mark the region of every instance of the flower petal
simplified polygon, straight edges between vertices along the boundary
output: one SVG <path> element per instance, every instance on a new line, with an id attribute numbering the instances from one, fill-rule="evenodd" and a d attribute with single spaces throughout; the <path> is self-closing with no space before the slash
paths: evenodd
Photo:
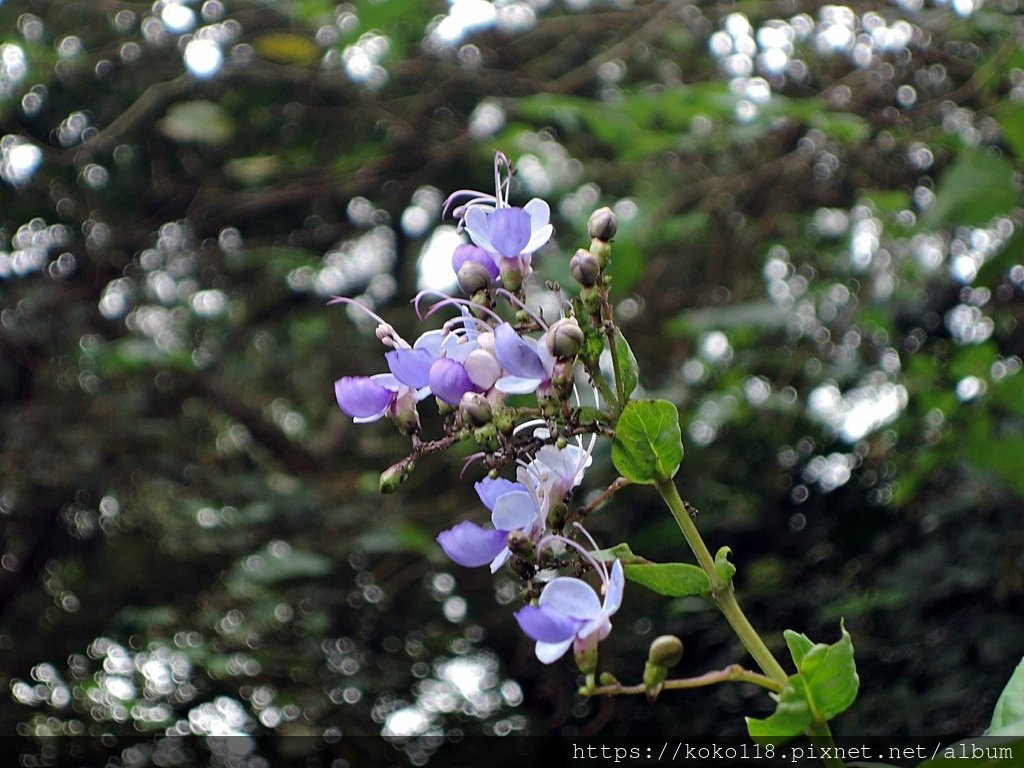
<path id="1" fill-rule="evenodd" d="M 547 605 L 572 618 L 587 620 L 593 619 L 599 616 L 602 610 L 602 604 L 595 591 L 585 581 L 572 577 L 557 577 L 547 584 L 542 591 L 539 601 L 540 606 Z"/>
<path id="2" fill-rule="evenodd" d="M 395 393 L 364 376 L 338 378 L 335 384 L 336 399 L 341 410 L 353 418 L 371 421 L 378 419 L 384 415 L 395 398 Z"/>
<path id="3" fill-rule="evenodd" d="M 422 349 L 396 349 L 385 353 L 385 358 L 392 373 L 399 381 L 408 386 L 417 389 L 428 386 L 428 376 L 430 368 L 437 356 L 430 351 Z"/>
<path id="4" fill-rule="evenodd" d="M 495 354 L 504 369 L 510 374 L 517 377 L 542 380 L 549 377 L 539 357 L 536 349 L 537 343 L 535 339 L 525 339 L 519 336 L 511 325 L 507 323 L 502 323 L 494 330 L 495 342 Z"/>
<path id="5" fill-rule="evenodd" d="M 550 664 L 561 658 L 574 642 L 570 639 L 559 643 L 551 643 L 537 642 L 535 646 L 535 654 L 539 661 L 545 664 Z"/>
<path id="6" fill-rule="evenodd" d="M 501 365 L 491 353 L 479 348 L 469 353 L 464 361 L 464 366 L 470 379 L 483 391 L 489 390 L 501 376 Z"/>
<path id="7" fill-rule="evenodd" d="M 559 643 L 572 640 L 580 623 L 551 608 L 542 606 L 528 605 L 513 614 L 524 633 L 532 639 L 545 643 Z"/>
<path id="8" fill-rule="evenodd" d="M 540 379 L 532 378 L 525 378 L 514 376 L 504 376 L 496 381 L 494 386 L 499 391 L 508 394 L 528 394 L 536 391 L 542 382 Z"/>
<path id="9" fill-rule="evenodd" d="M 526 491 L 525 487 L 519 483 L 508 480 L 504 478 L 497 478 L 485 477 L 474 485 L 475 489 L 481 501 L 488 510 L 493 510 L 495 501 L 502 495 L 515 491 Z"/>
<path id="10" fill-rule="evenodd" d="M 428 383 L 433 394 L 449 405 L 458 406 L 463 394 L 469 391 L 479 391 L 469 377 L 463 365 L 456 361 L 445 358 L 439 358 L 431 365 L 428 376 Z"/>
<path id="11" fill-rule="evenodd" d="M 518 257 L 530 241 L 532 232 L 530 215 L 522 208 L 514 207 L 498 208 L 486 216 L 486 225 L 488 233 L 488 238 L 493 247 L 494 252 L 503 257 L 513 259 Z"/>
<path id="12" fill-rule="evenodd" d="M 603 613 L 607 616 L 614 614 L 621 605 L 624 588 L 624 572 L 623 567 L 620 561 L 616 560 L 613 565 L 610 576 L 610 580 L 604 600 Z"/>
<path id="13" fill-rule="evenodd" d="M 513 491 L 497 498 L 493 506 L 492 521 L 496 528 L 506 531 L 522 530 L 531 526 L 538 514 L 536 503 L 531 495 L 523 491 Z"/>
<path id="14" fill-rule="evenodd" d="M 491 241 L 488 228 L 487 219 L 487 215 L 483 209 L 479 207 L 473 206 L 468 209 L 465 216 L 465 229 L 474 243 L 478 246 L 489 252 L 493 253 L 497 252 Z"/>
<path id="15" fill-rule="evenodd" d="M 465 521 L 437 535 L 436 539 L 450 559 L 459 564 L 468 567 L 477 567 L 490 563 L 506 546 L 507 532 L 499 530 L 487 530 L 469 521 Z"/>
<path id="16" fill-rule="evenodd" d="M 546 202 L 538 198 L 532 198 L 523 208 L 529 216 L 531 232 L 529 240 L 522 250 L 523 254 L 530 254 L 548 242 L 553 233 L 553 226 L 549 223 L 550 217 L 550 208 Z"/>

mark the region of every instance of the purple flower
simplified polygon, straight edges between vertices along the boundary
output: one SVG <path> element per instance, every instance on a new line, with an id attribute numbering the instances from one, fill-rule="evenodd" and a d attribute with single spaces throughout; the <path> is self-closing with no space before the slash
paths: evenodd
<path id="1" fill-rule="evenodd" d="M 507 561 L 511 554 L 507 546 L 508 533 L 532 528 L 538 516 L 535 500 L 522 484 L 499 478 L 486 478 L 475 485 L 477 493 L 483 503 L 492 513 L 493 530 L 485 529 L 469 521 L 465 521 L 439 534 L 437 540 L 447 555 L 455 562 L 468 567 L 475 567 L 490 563 L 492 574 Z"/>
<path id="2" fill-rule="evenodd" d="M 522 258 L 523 265 L 528 267 L 533 253 L 549 240 L 553 232 L 553 226 L 549 223 L 550 209 L 546 202 L 538 198 L 532 198 L 523 208 L 500 205 L 488 212 L 481 206 L 471 206 L 465 213 L 465 227 L 472 241 L 482 249 L 502 259 L 515 260 Z"/>
<path id="3" fill-rule="evenodd" d="M 494 330 L 495 346 L 495 356 L 507 374 L 498 380 L 495 386 L 499 391 L 518 394 L 536 391 L 542 383 L 550 381 L 556 360 L 547 350 L 546 345 L 535 339 L 520 337 L 509 323 L 502 323 Z"/>
<path id="4" fill-rule="evenodd" d="M 353 418 L 356 423 L 365 423 L 375 421 L 385 415 L 395 401 L 400 386 L 393 376 L 386 374 L 380 374 L 373 376 L 342 377 L 335 382 L 336 399 L 341 410 Z"/>
<path id="5" fill-rule="evenodd" d="M 572 646 L 577 654 L 591 649 L 608 635 L 611 629 L 610 617 L 620 608 L 624 587 L 624 575 L 621 563 L 616 559 L 609 575 L 603 565 L 599 564 L 602 583 L 603 601 L 589 584 L 574 577 L 557 577 L 544 587 L 537 605 L 527 605 L 514 615 L 520 626 L 527 635 L 536 641 L 535 652 L 538 659 L 546 665 L 556 661 Z"/>

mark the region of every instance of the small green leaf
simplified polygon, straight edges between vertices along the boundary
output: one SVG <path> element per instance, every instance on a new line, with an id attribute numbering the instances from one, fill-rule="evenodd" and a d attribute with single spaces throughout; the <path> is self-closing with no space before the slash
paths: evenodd
<path id="1" fill-rule="evenodd" d="M 715 564 L 719 577 L 726 583 L 731 583 L 736 572 L 736 566 L 727 559 L 732 550 L 727 546 L 722 546 L 717 552 L 715 556 Z"/>
<path id="2" fill-rule="evenodd" d="M 617 559 L 625 566 L 637 564 L 647 564 L 651 562 L 647 559 L 633 553 L 628 543 L 623 542 L 612 547 L 590 553 L 598 562 L 612 562 Z"/>
<path id="3" fill-rule="evenodd" d="M 814 647 L 814 643 L 803 634 L 788 629 L 784 631 L 784 636 L 792 658 L 798 670 L 805 655 Z"/>
<path id="4" fill-rule="evenodd" d="M 677 407 L 666 400 L 634 400 L 627 403 L 619 419 L 612 445 L 612 460 L 619 473 L 632 482 L 643 484 L 655 484 L 669 480 L 676 474 L 683 457 L 683 452 Z"/>
<path id="5" fill-rule="evenodd" d="M 1014 168 L 1010 162 L 1000 156 L 978 153 L 969 153 L 959 158 L 943 175 L 937 188 L 935 202 L 922 218 L 925 226 L 932 227 L 942 224 L 965 225 L 978 225 L 985 224 L 994 217 L 1007 212 L 1019 204 L 1020 196 L 1014 183 Z"/>
<path id="6" fill-rule="evenodd" d="M 1002 692 L 995 706 L 991 723 L 988 730 L 988 735 L 1012 736 L 1024 736 L 1024 659 L 1023 657 Z"/>
<path id="7" fill-rule="evenodd" d="M 649 563 L 645 564 L 627 564 L 624 569 L 626 578 L 664 596 L 675 597 L 685 597 L 695 595 L 707 595 L 709 588 L 709 579 L 702 569 L 692 564 L 676 563 Z"/>
<path id="8" fill-rule="evenodd" d="M 624 398 L 628 399 L 636 388 L 638 384 L 638 363 L 628 343 L 620 330 L 616 327 L 615 336 L 615 352 L 621 377 L 622 393 Z"/>
<path id="9" fill-rule="evenodd" d="M 859 677 L 856 671 L 852 639 L 841 623 L 841 639 L 832 645 L 816 644 L 808 649 L 797 639 L 797 643 L 804 652 L 798 664 L 801 675 L 806 681 L 810 701 L 816 713 L 826 721 L 831 719 L 848 708 L 856 698 L 859 688 Z M 786 643 L 791 643 L 788 635 Z"/>
<path id="10" fill-rule="evenodd" d="M 780 696 L 774 713 L 766 719 L 746 718 L 748 733 L 756 742 L 775 744 L 803 733 L 811 725 L 812 715 L 808 703 L 804 680 L 798 674 L 790 677 Z"/>

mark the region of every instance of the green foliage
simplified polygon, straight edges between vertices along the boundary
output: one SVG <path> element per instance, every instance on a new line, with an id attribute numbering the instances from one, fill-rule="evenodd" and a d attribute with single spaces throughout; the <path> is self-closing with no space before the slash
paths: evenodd
<path id="1" fill-rule="evenodd" d="M 612 445 L 612 457 L 616 470 L 624 477 L 633 482 L 643 484 L 655 484 L 671 479 L 678 470 L 683 454 L 677 409 L 675 405 L 662 399 L 661 400 L 629 401 L 619 417 Z"/>
<path id="2" fill-rule="evenodd" d="M 992 720 L 985 734 L 989 736 L 1024 736 L 1024 658 L 1021 663 L 1017 666 L 997 702 L 993 713 Z"/>
<path id="3" fill-rule="evenodd" d="M 957 224 L 982 225 L 999 215 L 1006 213 L 1020 203 L 1020 195 L 1014 182 L 1014 165 L 997 155 L 978 153 L 965 153 L 959 157 L 952 167 L 944 174 L 936 192 L 936 203 L 928 210 L 923 220 L 924 226 L 933 227 L 942 224 Z"/>
<path id="4" fill-rule="evenodd" d="M 803 634 L 788 630 L 783 634 L 798 673 L 790 676 L 772 715 L 764 719 L 747 718 L 748 734 L 758 742 L 777 743 L 795 737 L 814 725 L 827 722 L 850 707 L 856 698 L 860 683 L 854 660 L 852 640 L 845 627 L 841 624 L 841 639 L 832 645 L 814 643 Z"/>
<path id="5" fill-rule="evenodd" d="M 645 587 L 658 594 L 670 597 L 685 597 L 694 595 L 707 596 L 709 589 L 708 577 L 701 568 L 695 565 L 683 563 L 645 563 L 643 564 L 625 564 L 624 569 L 626 578 Z"/>
<path id="6" fill-rule="evenodd" d="M 620 330 L 616 329 L 615 344 L 615 353 L 618 359 L 618 364 L 621 380 L 623 397 L 627 399 L 632 395 L 638 384 L 638 363 L 627 341 Z"/>

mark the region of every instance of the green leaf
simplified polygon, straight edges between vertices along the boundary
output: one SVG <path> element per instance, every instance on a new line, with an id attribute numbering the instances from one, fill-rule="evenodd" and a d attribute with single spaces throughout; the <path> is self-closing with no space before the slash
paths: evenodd
<path id="1" fill-rule="evenodd" d="M 926 228 L 943 224 L 966 225 L 981 225 L 1019 205 L 1019 194 L 1014 183 L 1014 169 L 1011 163 L 1001 157 L 989 154 L 969 153 L 958 159 L 942 177 L 937 189 L 935 202 L 922 219 Z"/>
<path id="2" fill-rule="evenodd" d="M 651 562 L 647 559 L 633 553 L 628 543 L 623 542 L 612 547 L 590 553 L 598 562 L 612 562 L 617 559 L 625 566 L 637 564 L 647 564 Z"/>
<path id="3" fill-rule="evenodd" d="M 612 460 L 619 473 L 628 480 L 641 484 L 655 484 L 669 480 L 675 475 L 684 456 L 677 407 L 666 400 L 634 400 L 627 403 L 618 421 L 612 447 Z"/>
<path id="4" fill-rule="evenodd" d="M 801 676 L 805 679 L 810 702 L 817 714 L 825 720 L 829 720 L 847 709 L 856 698 L 859 688 L 859 677 L 856 671 L 853 644 L 845 626 L 841 624 L 841 639 L 832 645 L 816 644 L 808 649 L 801 640 L 793 638 L 799 650 L 803 651 L 798 666 Z M 786 638 L 792 652 L 793 648 L 789 634 Z"/>
<path id="5" fill-rule="evenodd" d="M 1023 657 L 1002 692 L 995 706 L 991 723 L 988 730 L 988 735 L 1013 736 L 1024 736 L 1024 659 Z"/>
<path id="6" fill-rule="evenodd" d="M 626 564 L 624 568 L 626 578 L 664 596 L 673 597 L 685 597 L 695 595 L 707 595 L 709 588 L 709 579 L 702 569 L 692 564 L 676 563 Z"/>
<path id="7" fill-rule="evenodd" d="M 624 398 L 628 399 L 638 385 L 638 363 L 628 343 L 620 330 L 616 327 L 615 336 L 615 352 L 622 381 L 622 393 Z"/>
<path id="8" fill-rule="evenodd" d="M 784 636 L 792 658 L 798 670 L 803 659 L 810 650 L 814 647 L 814 643 L 803 634 L 788 629 L 784 631 Z"/>
<path id="9" fill-rule="evenodd" d="M 779 698 L 775 712 L 766 719 L 746 718 L 748 733 L 756 742 L 775 744 L 803 733 L 811 725 L 812 717 L 804 681 L 798 674 L 790 677 Z"/>
<path id="10" fill-rule="evenodd" d="M 715 564 L 719 577 L 726 583 L 731 583 L 736 572 L 736 566 L 727 559 L 731 552 L 731 548 L 727 546 L 723 546 L 717 552 L 715 556 Z"/>
<path id="11" fill-rule="evenodd" d="M 1011 148 L 1018 159 L 1024 160 L 1024 107 L 1015 103 L 1013 108 L 1000 115 L 998 119 L 1007 143 Z"/>

